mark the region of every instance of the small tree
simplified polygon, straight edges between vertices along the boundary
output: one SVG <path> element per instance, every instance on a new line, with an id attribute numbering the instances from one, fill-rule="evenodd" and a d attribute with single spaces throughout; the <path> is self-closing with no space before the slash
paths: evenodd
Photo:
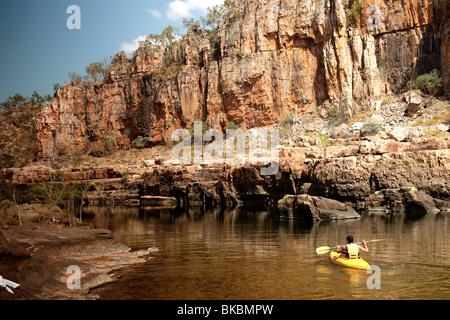
<path id="1" fill-rule="evenodd" d="M 187 29 L 188 30 L 192 28 L 196 29 L 200 28 L 200 21 L 193 18 L 183 18 L 183 28 Z"/>
<path id="2" fill-rule="evenodd" d="M 327 146 L 331 145 L 331 141 L 329 135 L 325 133 L 320 133 L 318 134 L 319 142 L 319 147 L 322 147 L 324 152 L 324 158 L 327 158 L 326 151 Z"/>
<path id="3" fill-rule="evenodd" d="M 66 178 L 63 171 L 58 170 L 53 172 L 46 172 L 44 178 L 36 179 L 29 191 L 29 196 L 43 203 L 63 207 L 65 211 L 69 214 L 70 220 L 70 224 L 81 222 L 82 216 L 82 207 L 88 191 L 92 190 L 96 187 L 94 183 L 83 181 L 76 181 Z M 75 213 L 76 215 L 75 209 L 78 204 L 80 205 L 79 212 L 79 219 L 76 218 Z"/>
<path id="4" fill-rule="evenodd" d="M 61 86 L 59 83 L 55 83 L 54 85 L 53 83 L 53 89 L 55 93 L 56 93 Z"/>
<path id="5" fill-rule="evenodd" d="M 0 104 L 2 110 L 12 110 L 16 109 L 20 106 L 24 104 L 26 101 L 26 100 L 21 94 L 17 93 L 12 97 L 9 97 L 6 101 Z"/>
<path id="6" fill-rule="evenodd" d="M 218 26 L 222 19 L 223 15 L 223 10 L 224 10 L 223 6 L 217 5 L 216 5 L 211 8 L 211 7 L 207 9 L 206 24 L 208 26 L 212 28 L 216 28 Z"/>
<path id="7" fill-rule="evenodd" d="M 88 77 L 87 80 L 96 81 L 104 80 L 108 78 L 110 66 L 112 60 L 112 56 L 108 56 L 101 61 L 99 62 L 95 62 L 88 65 L 85 69 L 86 73 Z"/>
<path id="8" fill-rule="evenodd" d="M 29 99 L 32 104 L 41 104 L 45 102 L 45 99 L 36 92 L 36 90 L 34 90 L 32 94 L 32 97 Z"/>
<path id="9" fill-rule="evenodd" d="M 91 191 L 95 189 L 95 183 L 85 182 L 84 181 L 78 183 L 74 185 L 75 191 L 78 195 L 79 200 L 80 204 L 79 213 L 79 221 L 81 224 L 82 220 L 82 211 L 85 199 L 88 191 Z"/>
<path id="10" fill-rule="evenodd" d="M 80 74 L 73 72 L 69 72 L 68 75 L 70 80 L 76 82 L 82 81 L 82 76 Z"/>
<path id="11" fill-rule="evenodd" d="M 167 46 L 171 44 L 175 41 L 177 37 L 176 34 L 178 31 L 178 29 L 171 25 L 169 25 L 162 30 L 161 35 L 161 39 L 162 45 Z"/>
<path id="12" fill-rule="evenodd" d="M 31 97 L 25 97 L 18 93 L 16 93 L 13 97 L 9 97 L 7 100 L 2 103 L 0 103 L 0 111 L 3 110 L 3 111 L 10 110 L 15 110 L 23 106 L 28 103 L 29 104 L 35 105 L 39 104 L 41 105 L 47 101 L 51 101 L 52 97 L 48 95 L 41 96 L 34 90 Z"/>
<path id="13" fill-rule="evenodd" d="M 85 70 L 89 78 L 93 81 L 98 81 L 104 78 L 105 71 L 103 68 L 103 64 L 99 62 L 95 62 L 90 64 L 85 68 Z"/>

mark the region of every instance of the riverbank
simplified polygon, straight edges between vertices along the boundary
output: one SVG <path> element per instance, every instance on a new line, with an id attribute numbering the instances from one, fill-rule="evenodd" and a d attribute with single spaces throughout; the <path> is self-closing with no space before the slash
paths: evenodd
<path id="1" fill-rule="evenodd" d="M 80 226 L 69 226 L 63 221 L 68 221 L 66 213 L 54 206 L 47 206 L 35 204 L 15 206 L 3 200 L 0 212 L 1 221 L 0 238 L 0 274 L 3 278 L 20 284 L 20 288 L 12 289 L 15 294 L 10 294 L 4 289 L 0 287 L 0 300 L 57 300 L 64 299 L 89 300 L 99 298 L 94 294 L 89 293 L 91 289 L 114 280 L 114 276 L 112 272 L 128 265 L 145 262 L 157 248 L 132 252 L 130 248 L 115 241 L 110 230 L 104 229 L 95 229 L 88 225 Z M 17 224 L 19 211 L 22 225 Z"/>
<path id="2" fill-rule="evenodd" d="M 124 151 L 116 154 L 117 158 L 101 159 L 103 163 L 96 166 L 89 165 L 88 161 L 74 167 L 67 162 L 58 169 L 47 164 L 0 170 L 0 176 L 6 184 L 17 184 L 25 189 L 36 181 L 45 181 L 50 172 L 58 172 L 64 176 L 67 182 L 86 182 L 93 187 L 85 193 L 85 202 L 90 204 L 161 205 L 184 207 L 199 205 L 210 207 L 223 206 L 229 207 L 250 204 L 274 208 L 285 195 L 305 195 L 327 198 L 343 202 L 358 210 L 381 211 L 388 213 L 399 208 L 405 210 L 412 207 L 430 212 L 447 208 L 450 197 L 450 133 L 445 133 L 441 137 L 425 138 L 402 142 L 376 136 L 350 140 L 328 147 L 325 156 L 322 148 L 315 145 L 307 147 L 279 147 L 279 169 L 275 175 L 267 176 L 260 173 L 262 165 L 248 164 L 234 165 L 205 162 L 190 165 L 178 163 L 169 158 L 163 159 L 154 155 L 155 150 L 141 150 L 138 157 L 131 149 L 127 157 Z M 119 163 L 118 157 L 128 158 L 128 163 Z"/>

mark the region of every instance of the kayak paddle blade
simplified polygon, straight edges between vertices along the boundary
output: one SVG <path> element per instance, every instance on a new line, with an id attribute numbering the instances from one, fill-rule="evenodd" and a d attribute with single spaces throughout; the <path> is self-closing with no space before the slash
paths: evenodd
<path id="1" fill-rule="evenodd" d="M 366 242 L 375 242 L 386 241 L 386 239 L 375 239 L 377 240 L 372 240 Z"/>
<path id="2" fill-rule="evenodd" d="M 319 247 L 316 249 L 316 253 L 319 254 L 323 254 L 328 253 L 331 249 L 330 247 L 326 246 L 321 246 L 323 247 Z"/>

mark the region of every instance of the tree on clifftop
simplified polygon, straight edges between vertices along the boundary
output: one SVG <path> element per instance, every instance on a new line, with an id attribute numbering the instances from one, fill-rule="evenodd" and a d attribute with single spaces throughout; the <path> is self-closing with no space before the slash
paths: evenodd
<path id="1" fill-rule="evenodd" d="M 112 58 L 112 56 L 111 56 L 104 58 L 102 61 L 89 64 L 85 69 L 87 76 L 86 80 L 89 81 L 96 81 L 105 80 L 108 78 L 110 66 Z"/>

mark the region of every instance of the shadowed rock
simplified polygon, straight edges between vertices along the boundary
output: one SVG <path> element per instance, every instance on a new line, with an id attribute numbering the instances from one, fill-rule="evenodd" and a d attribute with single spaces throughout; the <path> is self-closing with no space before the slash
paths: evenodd
<path id="1" fill-rule="evenodd" d="M 288 195 L 286 196 L 278 202 L 278 208 L 281 218 L 315 220 L 315 221 L 330 220 L 356 219 L 360 217 L 360 216 L 354 209 L 343 203 L 338 201 L 321 197 L 312 196 L 301 194 L 303 195 Z"/>

